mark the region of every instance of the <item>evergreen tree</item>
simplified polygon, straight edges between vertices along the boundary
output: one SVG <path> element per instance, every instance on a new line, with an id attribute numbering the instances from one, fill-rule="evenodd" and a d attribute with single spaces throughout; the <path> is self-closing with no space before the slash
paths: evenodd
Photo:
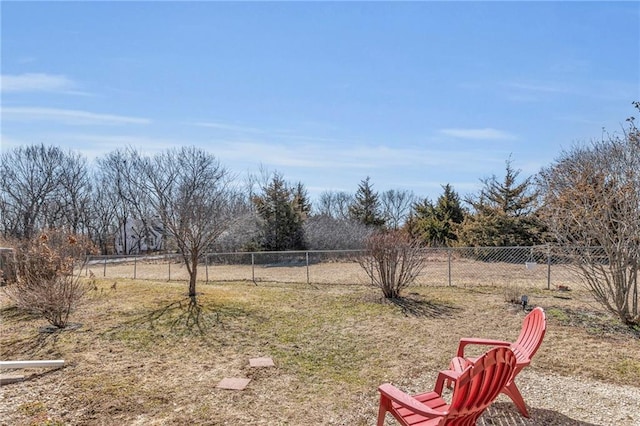
<path id="1" fill-rule="evenodd" d="M 308 217 L 311 210 L 311 203 L 310 203 L 307 190 L 301 182 L 298 182 L 293 190 L 293 203 L 294 209 L 298 212 L 301 219 L 305 221 Z"/>
<path id="2" fill-rule="evenodd" d="M 435 204 L 426 198 L 421 202 L 414 205 L 413 210 L 408 226 L 408 230 L 413 237 L 417 238 L 427 245 L 436 246 L 450 246 L 458 240 L 457 233 L 458 229 L 464 218 L 464 211 L 461 205 L 459 196 L 449 183 L 442 187 L 444 191 Z"/>
<path id="3" fill-rule="evenodd" d="M 294 214 L 291 229 L 290 245 L 292 249 L 306 249 L 306 244 L 304 232 L 304 224 L 308 218 L 311 210 L 308 194 L 302 183 L 298 182 L 291 192 L 292 196 L 291 203 Z"/>
<path id="4" fill-rule="evenodd" d="M 349 208 L 349 213 L 351 218 L 367 226 L 380 227 L 384 226 L 385 222 L 380 212 L 380 205 L 378 195 L 373 189 L 373 187 L 370 181 L 370 177 L 366 177 L 366 179 L 362 180 L 355 195 L 355 199 L 353 203 Z"/>
<path id="5" fill-rule="evenodd" d="M 515 170 L 512 166 L 512 161 L 509 157 L 506 163 L 505 178 L 500 182 L 495 175 L 488 179 L 482 180 L 484 186 L 477 196 L 468 197 L 465 201 L 472 206 L 474 212 L 464 220 L 459 237 L 462 244 L 469 246 L 525 246 L 540 243 L 542 239 L 540 228 L 535 210 L 537 195 L 532 189 L 532 176 L 516 183 L 521 170 Z"/>
<path id="6" fill-rule="evenodd" d="M 305 249 L 303 225 L 310 208 L 306 191 L 300 182 L 296 188 L 291 188 L 280 174 L 276 172 L 268 183 L 262 189 L 262 194 L 253 197 L 253 202 L 261 219 L 260 228 L 260 236 L 258 244 L 261 249 L 269 251 L 296 250 Z"/>

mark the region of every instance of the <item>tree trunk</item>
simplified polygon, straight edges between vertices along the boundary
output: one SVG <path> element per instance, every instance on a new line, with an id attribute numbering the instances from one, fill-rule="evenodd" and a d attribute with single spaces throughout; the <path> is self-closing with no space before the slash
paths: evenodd
<path id="1" fill-rule="evenodd" d="M 193 255 L 191 259 L 192 265 L 192 267 L 190 271 L 189 292 L 189 297 L 194 298 L 196 297 L 196 282 L 197 274 L 198 258 L 196 254 L 194 257 Z"/>

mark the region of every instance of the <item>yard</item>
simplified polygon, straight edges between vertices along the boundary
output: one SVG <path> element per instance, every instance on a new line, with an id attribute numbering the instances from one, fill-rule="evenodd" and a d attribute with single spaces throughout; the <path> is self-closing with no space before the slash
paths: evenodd
<path id="1" fill-rule="evenodd" d="M 0 425 L 242 425 L 375 425 L 378 401 L 377 386 L 389 381 L 410 394 L 432 389 L 437 371 L 447 366 L 461 336 L 476 336 L 515 340 L 524 316 L 521 306 L 506 303 L 504 287 L 410 286 L 404 299 L 395 303 L 381 300 L 379 292 L 367 285 L 232 282 L 199 284 L 198 306 L 190 306 L 184 282 L 95 279 L 89 300 L 73 315 L 71 329 L 55 332 L 46 329 L 46 323 L 15 311 L 0 291 L 1 315 L 0 359 L 10 360 L 65 359 L 65 367 L 57 370 L 25 370 L 26 380 L 1 387 Z M 480 424 L 519 425 L 549 424 L 594 425 L 640 425 L 640 335 L 620 326 L 597 307 L 588 293 L 575 287 L 571 292 L 529 289 L 529 303 L 545 308 L 548 319 L 548 332 L 530 367 L 517 377 L 519 385 L 533 418 L 524 420 L 504 395 L 484 414 Z M 250 383 L 242 392 L 215 388 L 225 377 L 250 378 Z M 269 368 L 249 367 L 249 358 L 271 357 L 277 366 Z"/>

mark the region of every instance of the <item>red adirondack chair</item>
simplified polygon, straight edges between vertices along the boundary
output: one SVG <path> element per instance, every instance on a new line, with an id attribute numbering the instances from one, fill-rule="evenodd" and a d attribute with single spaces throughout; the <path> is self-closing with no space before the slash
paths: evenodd
<path id="1" fill-rule="evenodd" d="M 544 337 L 546 330 L 546 317 L 543 309 L 537 306 L 525 317 L 520 334 L 515 342 L 511 342 L 487 339 L 475 338 L 461 338 L 456 357 L 452 359 L 449 368 L 452 371 L 460 375 L 470 364 L 474 362 L 474 358 L 469 358 L 464 356 L 464 350 L 467 345 L 480 345 L 503 346 L 509 347 L 515 354 L 517 361 L 513 376 L 507 383 L 502 392 L 511 398 L 523 416 L 530 417 L 521 394 L 515 383 L 515 378 L 523 368 L 529 365 L 532 358 L 540 346 Z"/>
<path id="2" fill-rule="evenodd" d="M 462 373 L 450 372 L 457 376 L 449 405 L 442 397 L 442 388 L 447 372 L 441 372 L 433 391 L 411 397 L 390 384 L 383 384 L 378 389 L 381 395 L 379 408 L 377 426 L 383 426 L 386 413 L 390 412 L 402 425 L 409 426 L 473 425 L 483 412 L 494 400 L 512 376 L 516 361 L 515 355 L 508 347 L 498 347 L 490 350 L 471 364 Z"/>

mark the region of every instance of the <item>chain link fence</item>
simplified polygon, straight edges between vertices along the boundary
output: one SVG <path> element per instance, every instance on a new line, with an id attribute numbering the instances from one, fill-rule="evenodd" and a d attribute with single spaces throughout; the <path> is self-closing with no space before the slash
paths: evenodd
<path id="1" fill-rule="evenodd" d="M 571 264 L 572 258 L 566 255 L 567 251 L 548 246 L 519 247 L 429 248 L 422 249 L 425 259 L 425 267 L 415 284 L 426 286 L 512 286 L 551 289 L 575 286 L 581 279 Z M 365 252 L 357 250 L 337 250 L 333 251 L 301 251 L 234 253 L 211 253 L 202 257 L 198 271 L 198 280 L 205 282 L 249 281 L 254 283 L 267 282 L 322 284 L 367 284 L 369 279 L 356 260 Z M 84 266 L 83 275 L 117 279 L 122 278 L 165 281 L 188 280 L 188 273 L 180 255 L 158 255 L 154 256 L 90 256 Z"/>

